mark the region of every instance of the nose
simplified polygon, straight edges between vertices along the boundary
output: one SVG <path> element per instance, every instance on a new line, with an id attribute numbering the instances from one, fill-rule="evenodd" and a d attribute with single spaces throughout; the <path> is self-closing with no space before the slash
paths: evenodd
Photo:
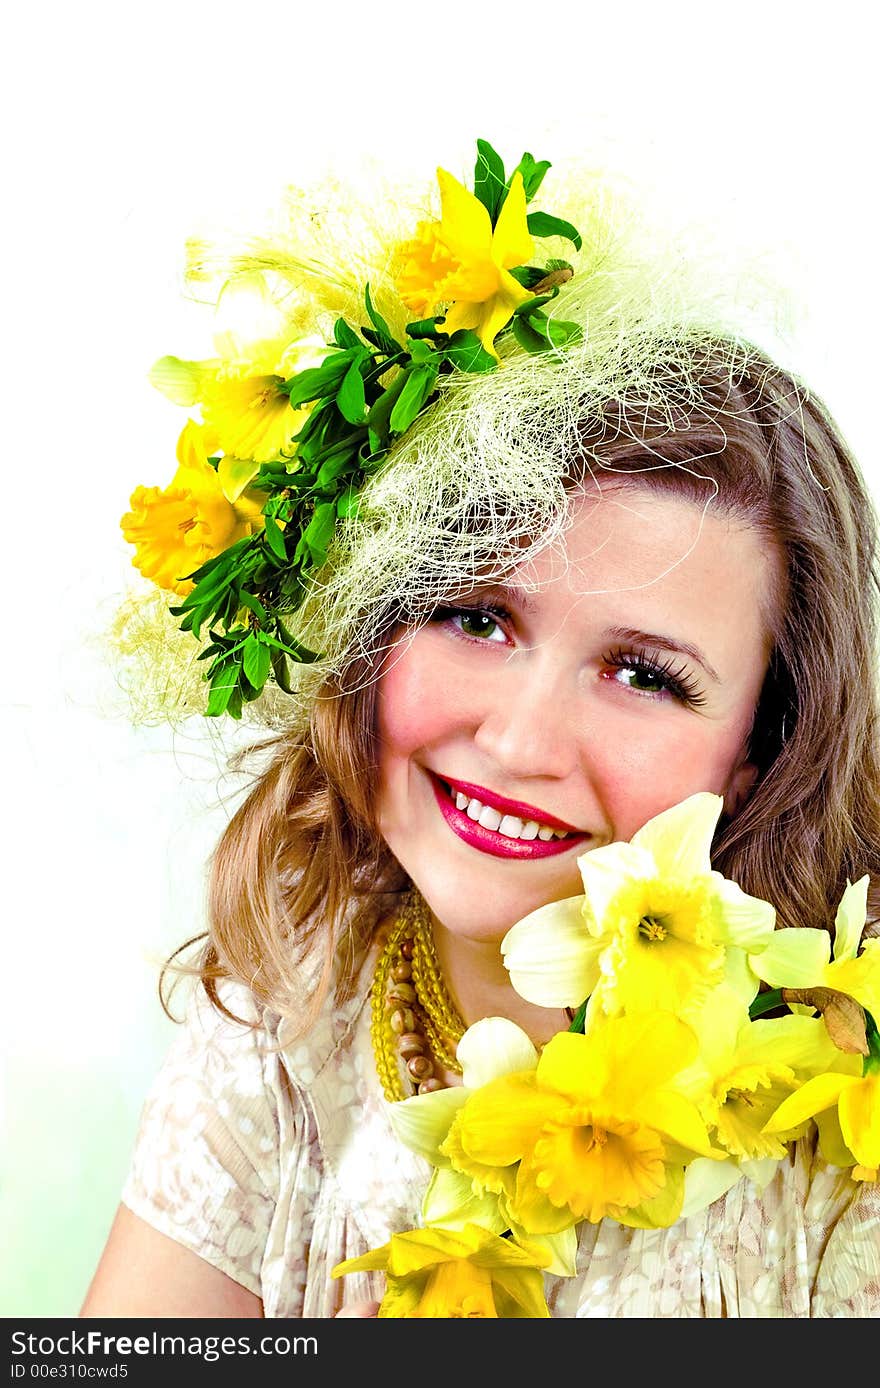
<path id="1" fill-rule="evenodd" d="M 482 715 L 474 736 L 475 745 L 511 780 L 541 778 L 564 779 L 579 769 L 585 730 L 577 727 L 579 713 L 573 679 L 567 672 L 556 669 L 535 650 L 520 649 L 512 654 L 502 669 L 485 685 Z"/>

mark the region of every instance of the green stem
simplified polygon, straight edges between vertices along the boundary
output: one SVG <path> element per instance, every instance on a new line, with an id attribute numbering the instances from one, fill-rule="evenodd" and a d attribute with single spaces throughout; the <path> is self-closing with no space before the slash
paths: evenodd
<path id="1" fill-rule="evenodd" d="M 586 1009 L 588 1000 L 585 1000 L 577 1010 L 569 1026 L 568 1031 L 574 1033 L 584 1033 L 584 1026 Z"/>
<path id="2" fill-rule="evenodd" d="M 782 989 L 773 989 L 758 995 L 749 1007 L 749 1018 L 753 1020 L 774 1009 L 783 1005 Z"/>

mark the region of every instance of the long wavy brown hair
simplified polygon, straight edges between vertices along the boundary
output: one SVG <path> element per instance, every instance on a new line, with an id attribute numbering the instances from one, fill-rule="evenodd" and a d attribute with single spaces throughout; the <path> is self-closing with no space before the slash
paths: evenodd
<path id="1" fill-rule="evenodd" d="M 718 826 L 713 865 L 748 892 L 774 903 L 779 926 L 830 926 L 845 883 L 868 873 L 880 887 L 880 778 L 878 774 L 878 559 L 875 509 L 858 467 L 823 403 L 761 351 L 745 344 L 732 371 L 730 343 L 719 341 L 717 352 L 704 341 L 693 352 L 688 390 L 659 423 L 632 397 L 592 409 L 563 483 L 572 490 L 611 475 L 708 505 L 762 531 L 784 556 L 787 582 L 777 619 L 772 655 L 752 729 L 750 757 L 760 771 L 751 794 L 734 819 Z M 343 997 L 352 987 L 358 960 L 369 939 L 381 894 L 407 884 L 376 828 L 376 674 L 398 630 L 420 616 L 390 609 L 369 621 L 370 633 L 342 673 L 328 678 L 284 731 L 237 754 L 231 765 L 252 775 L 251 788 L 222 835 L 210 862 L 207 934 L 187 942 L 168 962 L 159 990 L 173 971 L 196 972 L 214 1004 L 226 1011 L 217 993 L 218 980 L 229 977 L 245 983 L 259 1000 L 306 1030 L 332 987 Z M 200 943 L 196 962 L 182 963 L 187 948 Z"/>

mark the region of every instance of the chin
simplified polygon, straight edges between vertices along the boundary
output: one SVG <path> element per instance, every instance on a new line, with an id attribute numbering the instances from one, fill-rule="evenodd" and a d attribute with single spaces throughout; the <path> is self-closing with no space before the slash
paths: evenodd
<path id="1" fill-rule="evenodd" d="M 575 866 L 571 882 L 542 885 L 538 882 L 527 882 L 521 879 L 533 865 L 505 864 L 503 872 L 474 873 L 473 876 L 430 867 L 422 871 L 414 864 L 408 874 L 436 919 L 452 934 L 474 941 L 500 943 L 510 928 L 518 921 L 543 905 L 577 894 L 584 889 Z M 513 880 L 514 873 L 520 875 L 520 881 Z"/>

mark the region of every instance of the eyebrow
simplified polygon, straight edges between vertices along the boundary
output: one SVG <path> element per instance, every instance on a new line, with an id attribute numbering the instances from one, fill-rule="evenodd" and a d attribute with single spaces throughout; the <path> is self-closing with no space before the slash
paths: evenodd
<path id="1" fill-rule="evenodd" d="M 661 634 L 641 631 L 637 629 L 620 627 L 608 628 L 608 633 L 612 638 L 629 643 L 642 644 L 672 653 L 684 654 L 695 660 L 715 683 L 721 683 L 720 677 L 703 652 L 697 647 L 690 643 Z"/>

